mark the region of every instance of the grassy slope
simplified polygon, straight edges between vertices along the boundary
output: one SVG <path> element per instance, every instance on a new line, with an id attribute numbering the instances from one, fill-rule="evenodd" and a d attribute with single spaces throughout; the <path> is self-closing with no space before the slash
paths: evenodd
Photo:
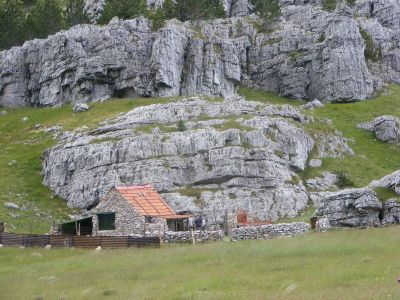
<path id="1" fill-rule="evenodd" d="M 53 220 L 65 219 L 72 211 L 66 207 L 65 202 L 59 199 L 53 199 L 51 191 L 42 185 L 41 166 L 41 155 L 45 149 L 55 144 L 51 134 L 46 134 L 34 128 L 35 124 L 39 123 L 43 126 L 48 127 L 58 124 L 62 125 L 65 130 L 71 129 L 85 125 L 92 128 L 99 122 L 120 112 L 128 111 L 137 106 L 171 101 L 171 99 L 138 99 L 134 100 L 116 100 L 103 103 L 93 103 L 89 111 L 83 114 L 73 113 L 70 105 L 59 108 L 52 108 L 36 109 L 28 108 L 8 110 L 8 115 L 0 117 L 0 220 L 7 222 L 9 231 L 13 230 L 12 223 L 16 231 L 23 232 L 48 232 Z M 23 211 L 13 211 L 4 207 L 3 202 L 12 202 L 22 205 L 28 203 L 28 209 Z M 19 218 L 10 217 L 10 213 L 19 214 Z M 20 120 L 24 117 L 30 118 L 26 123 Z M 15 160 L 16 164 L 9 164 Z"/>
<path id="2" fill-rule="evenodd" d="M 82 114 L 73 113 L 71 107 L 38 109 L 19 109 L 9 110 L 8 115 L 0 117 L 0 220 L 14 225 L 19 232 L 46 232 L 54 219 L 66 218 L 70 211 L 61 199 L 53 199 L 50 191 L 41 185 L 41 165 L 40 158 L 44 150 L 55 143 L 50 134 L 46 134 L 34 129 L 34 125 L 39 123 L 45 126 L 60 124 L 66 129 L 70 129 L 85 125 L 93 128 L 98 122 L 122 112 L 127 111 L 137 106 L 154 103 L 165 103 L 172 99 L 137 99 L 133 100 L 117 100 L 93 104 L 89 112 Z M 323 159 L 323 167 L 314 169 L 309 168 L 302 175 L 303 179 L 315 177 L 325 170 L 336 171 L 346 171 L 357 186 L 364 186 L 374 179 L 380 178 L 400 168 L 400 156 L 398 147 L 377 141 L 372 133 L 356 128 L 357 123 L 370 120 L 379 115 L 386 114 L 400 116 L 400 108 L 399 104 L 400 86 L 391 86 L 389 95 L 379 97 L 373 100 L 347 104 L 329 104 L 312 112 L 316 119 L 328 118 L 332 119 L 334 127 L 342 131 L 345 137 L 355 139 L 351 146 L 357 155 L 343 159 Z M 266 103 L 299 105 L 305 102 L 287 99 L 268 93 L 241 87 L 240 92 L 249 100 L 256 100 Z M 35 204 L 29 206 L 27 210 L 21 211 L 12 211 L 4 207 L 3 202 L 14 202 L 22 206 L 27 202 Z M 315 123 L 307 130 L 333 130 L 324 123 Z M 390 192 L 379 191 L 384 198 L 394 197 Z M 19 213 L 20 218 L 12 218 L 9 213 Z M 30 119 L 26 122 L 22 122 L 21 118 L 26 116 Z M 307 219 L 309 214 L 305 214 L 299 219 Z M 10 164 L 15 159 L 16 164 Z"/>
<path id="3" fill-rule="evenodd" d="M 45 299 L 259 299 L 400 299 L 400 285 L 395 281 L 400 275 L 400 254 L 398 247 L 400 240 L 400 226 L 380 229 L 331 231 L 327 233 L 311 233 L 305 236 L 282 239 L 238 242 L 234 243 L 223 242 L 194 246 L 166 246 L 160 249 L 105 250 L 97 253 L 93 250 L 73 250 L 67 249 L 57 250 L 0 248 L 0 293 L 3 299 L 33 299 L 40 296 Z"/>
<path id="4" fill-rule="evenodd" d="M 378 179 L 395 171 L 400 169 L 400 147 L 381 142 L 375 138 L 373 133 L 357 128 L 358 123 L 369 121 L 380 115 L 391 115 L 400 117 L 400 86 L 391 86 L 388 95 L 384 95 L 371 100 L 356 103 L 342 104 L 329 104 L 322 108 L 316 110 L 314 116 L 318 118 L 328 118 L 332 120 L 335 128 L 341 131 L 345 137 L 354 140 L 350 145 L 356 154 L 355 156 L 349 156 L 344 159 L 323 159 L 323 167 L 315 169 L 309 169 L 303 174 L 305 178 L 313 177 L 322 171 L 329 170 L 343 171 L 349 174 L 356 186 L 361 187 L 367 185 L 372 179 Z"/>
<path id="5" fill-rule="evenodd" d="M 343 159 L 328 158 L 323 160 L 323 165 L 319 168 L 309 168 L 301 174 L 303 179 L 308 179 L 321 175 L 322 171 L 344 172 L 348 174 L 356 187 L 364 187 L 374 179 L 378 179 L 395 171 L 400 169 L 400 147 L 381 142 L 375 138 L 373 133 L 357 128 L 358 123 L 374 120 L 375 117 L 383 115 L 391 115 L 400 117 L 400 86 L 391 85 L 387 95 L 381 95 L 374 99 L 360 102 L 344 104 L 328 104 L 324 107 L 308 113 L 314 116 L 317 122 L 305 127 L 305 129 L 311 132 L 324 130 L 331 131 L 336 129 L 341 131 L 345 137 L 351 139 L 350 145 L 356 155 L 354 156 L 348 156 Z M 250 100 L 256 100 L 267 102 L 271 99 L 273 103 L 280 104 L 289 104 L 300 105 L 301 101 L 294 101 L 274 96 L 264 92 L 247 89 L 241 89 L 241 93 Z M 320 121 L 326 118 L 333 120 L 333 126 L 327 125 Z M 382 196 L 386 198 L 394 196 L 386 191 L 381 191 Z"/>

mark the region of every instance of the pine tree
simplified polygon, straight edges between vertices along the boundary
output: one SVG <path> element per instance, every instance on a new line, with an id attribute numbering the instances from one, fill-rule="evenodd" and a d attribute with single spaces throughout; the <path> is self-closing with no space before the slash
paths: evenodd
<path id="1" fill-rule="evenodd" d="M 80 24 L 86 24 L 90 22 L 89 18 L 87 14 L 84 9 L 85 4 L 84 0 L 68 0 L 65 11 L 64 12 L 64 19 L 67 26 L 70 27 Z"/>
<path id="2" fill-rule="evenodd" d="M 62 11 L 59 4 L 56 0 L 39 0 L 28 14 L 26 20 L 26 28 L 29 33 L 29 39 L 38 38 L 45 38 L 49 35 L 53 34 L 59 31 L 63 28 L 63 20 Z"/>
<path id="3" fill-rule="evenodd" d="M 176 0 L 176 10 L 175 8 L 177 18 L 182 21 L 194 20 L 209 19 L 221 17 L 224 17 L 225 15 L 222 3 L 222 1 L 216 0 Z"/>
<path id="4" fill-rule="evenodd" d="M 253 0 L 251 1 L 254 7 L 254 10 L 262 17 L 268 20 L 268 21 L 272 21 L 279 17 L 281 14 L 280 5 L 279 0 Z"/>
<path id="5" fill-rule="evenodd" d="M 19 0 L 0 0 L 0 49 L 7 49 L 13 46 L 21 44 L 24 40 L 24 34 L 23 30 L 24 20 L 24 16 L 23 3 Z"/>
<path id="6" fill-rule="evenodd" d="M 122 19 L 131 19 L 140 16 L 147 15 L 147 4 L 146 0 L 106 0 L 106 3 L 104 7 L 103 13 L 98 22 L 100 24 L 107 24 L 112 18 L 116 16 Z"/>

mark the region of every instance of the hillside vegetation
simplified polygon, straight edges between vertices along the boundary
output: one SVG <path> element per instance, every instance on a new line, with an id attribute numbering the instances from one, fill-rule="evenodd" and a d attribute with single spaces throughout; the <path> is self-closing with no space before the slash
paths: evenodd
<path id="1" fill-rule="evenodd" d="M 67 208 L 65 202 L 57 198 L 53 198 L 51 191 L 41 184 L 42 179 L 41 172 L 41 157 L 44 150 L 55 144 L 52 134 L 43 132 L 43 128 L 61 124 L 64 131 L 83 126 L 93 127 L 103 120 L 122 112 L 128 111 L 137 106 L 171 101 L 171 98 L 159 99 L 154 99 L 116 100 L 103 103 L 91 103 L 91 110 L 84 114 L 77 114 L 72 111 L 72 106 L 68 105 L 61 108 L 44 108 L 40 109 L 28 108 L 8 110 L 7 115 L 0 117 L 0 219 L 8 224 L 8 231 L 31 232 L 47 232 L 52 224 L 62 219 L 69 219 L 68 214 L 75 212 Z M 15 211 L 5 208 L 4 202 L 12 202 L 27 209 Z M 36 124 L 41 124 L 40 128 L 35 128 Z M 22 121 L 27 116 L 27 121 Z"/>
<path id="2" fill-rule="evenodd" d="M 400 299 L 400 287 L 396 280 L 400 275 L 400 254 L 398 247 L 400 240 L 400 226 L 379 229 L 330 231 L 326 233 L 311 233 L 304 236 L 272 240 L 245 241 L 233 243 L 223 242 L 192 246 L 165 246 L 160 249 L 103 250 L 99 253 L 92 250 L 65 249 L 57 250 L 0 248 L 0 293 L 4 299 L 262 299 Z"/>
<path id="3" fill-rule="evenodd" d="M 53 222 L 68 218 L 73 211 L 67 208 L 63 200 L 53 197 L 51 191 L 42 185 L 41 164 L 41 157 L 44 150 L 55 144 L 55 141 L 50 133 L 44 133 L 42 128 L 59 124 L 66 130 L 84 126 L 93 128 L 102 120 L 142 105 L 172 101 L 177 98 L 156 99 L 114 100 L 102 103 L 93 103 L 90 110 L 86 113 L 78 114 L 72 112 L 72 107 L 68 105 L 61 108 L 50 108 L 38 109 L 28 108 L 8 110 L 8 114 L 0 117 L 0 196 L 0 219 L 8 224 L 8 231 L 46 233 Z M 313 115 L 317 122 L 306 127 L 309 132 L 324 130 L 341 130 L 344 136 L 352 140 L 350 145 L 357 155 L 338 159 L 328 158 L 323 160 L 322 167 L 313 169 L 309 168 L 300 175 L 304 180 L 318 176 L 324 171 L 344 172 L 357 188 L 367 185 L 371 180 L 380 178 L 399 169 L 400 165 L 399 147 L 377 141 L 373 134 L 355 127 L 358 123 L 371 120 L 377 116 L 385 114 L 400 116 L 400 109 L 398 104 L 400 93 L 400 86 L 391 86 L 387 94 L 368 101 L 346 104 L 328 104 L 324 107 L 308 113 Z M 305 102 L 287 99 L 268 93 L 241 87 L 240 92 L 248 100 L 256 100 L 266 103 L 299 105 Z M 4 206 L 4 202 L 13 202 L 27 209 L 17 211 L 8 209 Z M 386 190 L 377 191 L 386 199 L 395 196 Z M 297 219 L 305 220 L 313 213 L 312 209 Z M 333 121 L 333 125 L 327 125 L 322 120 L 327 117 Z M 227 122 L 227 126 L 237 126 L 237 123 Z M 23 122 L 22 117 L 28 117 L 28 121 Z M 35 124 L 41 124 L 41 128 L 36 129 Z M 152 131 L 150 126 L 146 131 Z"/>
<path id="4" fill-rule="evenodd" d="M 400 147 L 397 145 L 391 145 L 377 140 L 372 132 L 368 132 L 357 127 L 357 124 L 372 120 L 381 115 L 390 115 L 400 117 L 400 87 L 392 84 L 384 94 L 380 95 L 373 99 L 359 102 L 347 103 L 331 103 L 308 113 L 315 118 L 315 123 L 306 126 L 306 130 L 311 133 L 321 131 L 330 131 L 338 130 L 342 132 L 344 137 L 350 140 L 349 144 L 356 154 L 355 156 L 348 156 L 343 159 L 337 158 L 324 158 L 321 168 L 309 168 L 301 174 L 303 179 L 309 179 L 320 175 L 325 171 L 329 171 L 338 173 L 343 172 L 348 175 L 356 187 L 362 187 L 367 185 L 374 179 L 378 179 L 395 171 L 400 169 Z M 295 105 L 302 103 L 288 99 L 284 100 L 271 94 L 246 88 L 242 88 L 239 92 L 249 100 L 255 100 L 263 102 L 270 101 L 276 104 L 283 103 Z M 325 124 L 324 119 L 328 119 L 332 120 L 332 125 Z"/>

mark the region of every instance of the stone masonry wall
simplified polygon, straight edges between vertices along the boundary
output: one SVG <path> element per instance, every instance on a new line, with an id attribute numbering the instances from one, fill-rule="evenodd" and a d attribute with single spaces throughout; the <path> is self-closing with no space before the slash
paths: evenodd
<path id="1" fill-rule="evenodd" d="M 97 207 L 92 210 L 93 216 L 93 236 L 118 236 L 143 235 L 146 231 L 146 235 L 158 235 L 160 230 L 163 231 L 166 226 L 166 219 L 157 219 L 155 223 L 145 224 L 145 218 L 137 213 L 137 211 L 126 201 L 122 198 L 118 191 L 112 189 L 102 200 Z M 99 227 L 97 214 L 102 212 L 115 212 L 115 230 L 100 231 Z"/>
<path id="2" fill-rule="evenodd" d="M 309 224 L 302 222 L 298 222 L 296 223 L 272 224 L 268 225 L 256 226 L 250 226 L 237 228 L 233 230 L 231 240 L 237 240 L 260 239 L 268 239 L 276 237 L 287 236 L 292 236 L 296 235 L 305 234 L 309 229 Z"/>
<path id="3" fill-rule="evenodd" d="M 164 236 L 163 242 L 166 243 L 177 243 L 192 242 L 192 236 L 191 231 L 185 231 L 179 232 L 167 231 Z M 196 242 L 200 242 L 213 241 L 222 240 L 224 236 L 224 232 L 222 230 L 214 231 L 210 231 L 204 230 L 206 231 L 195 231 L 193 232 L 195 239 Z"/>

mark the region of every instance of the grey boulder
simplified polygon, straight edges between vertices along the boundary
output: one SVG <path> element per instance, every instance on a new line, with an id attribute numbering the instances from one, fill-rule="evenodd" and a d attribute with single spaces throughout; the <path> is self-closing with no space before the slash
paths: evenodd
<path id="1" fill-rule="evenodd" d="M 326 218 L 328 220 L 331 227 L 353 227 L 376 226 L 380 225 L 379 215 L 382 209 L 382 205 L 378 198 L 376 193 L 372 190 L 367 188 L 361 189 L 348 189 L 333 193 L 330 193 L 325 197 L 321 199 L 316 214 L 322 218 Z"/>
<path id="2" fill-rule="evenodd" d="M 89 110 L 89 105 L 85 103 L 78 103 L 73 106 L 73 111 L 78 113 L 81 112 L 85 112 Z"/>
<path id="3" fill-rule="evenodd" d="M 13 209 L 18 209 L 20 208 L 19 205 L 16 204 L 11 202 L 5 202 L 4 205 L 6 208 Z"/>
<path id="4" fill-rule="evenodd" d="M 392 199 L 387 201 L 386 201 L 383 206 L 383 223 L 386 224 L 399 224 L 400 222 L 400 204 L 396 199 Z"/>
<path id="5" fill-rule="evenodd" d="M 393 190 L 396 194 L 400 195 L 400 171 L 396 171 L 378 180 L 376 180 L 372 181 L 369 185 L 370 188 L 382 187 Z"/>
<path id="6" fill-rule="evenodd" d="M 366 130 L 374 132 L 375 136 L 380 140 L 384 142 L 391 143 L 400 143 L 400 119 L 396 117 L 392 116 L 380 116 L 372 120 L 374 121 L 359 124 L 358 127 Z"/>

